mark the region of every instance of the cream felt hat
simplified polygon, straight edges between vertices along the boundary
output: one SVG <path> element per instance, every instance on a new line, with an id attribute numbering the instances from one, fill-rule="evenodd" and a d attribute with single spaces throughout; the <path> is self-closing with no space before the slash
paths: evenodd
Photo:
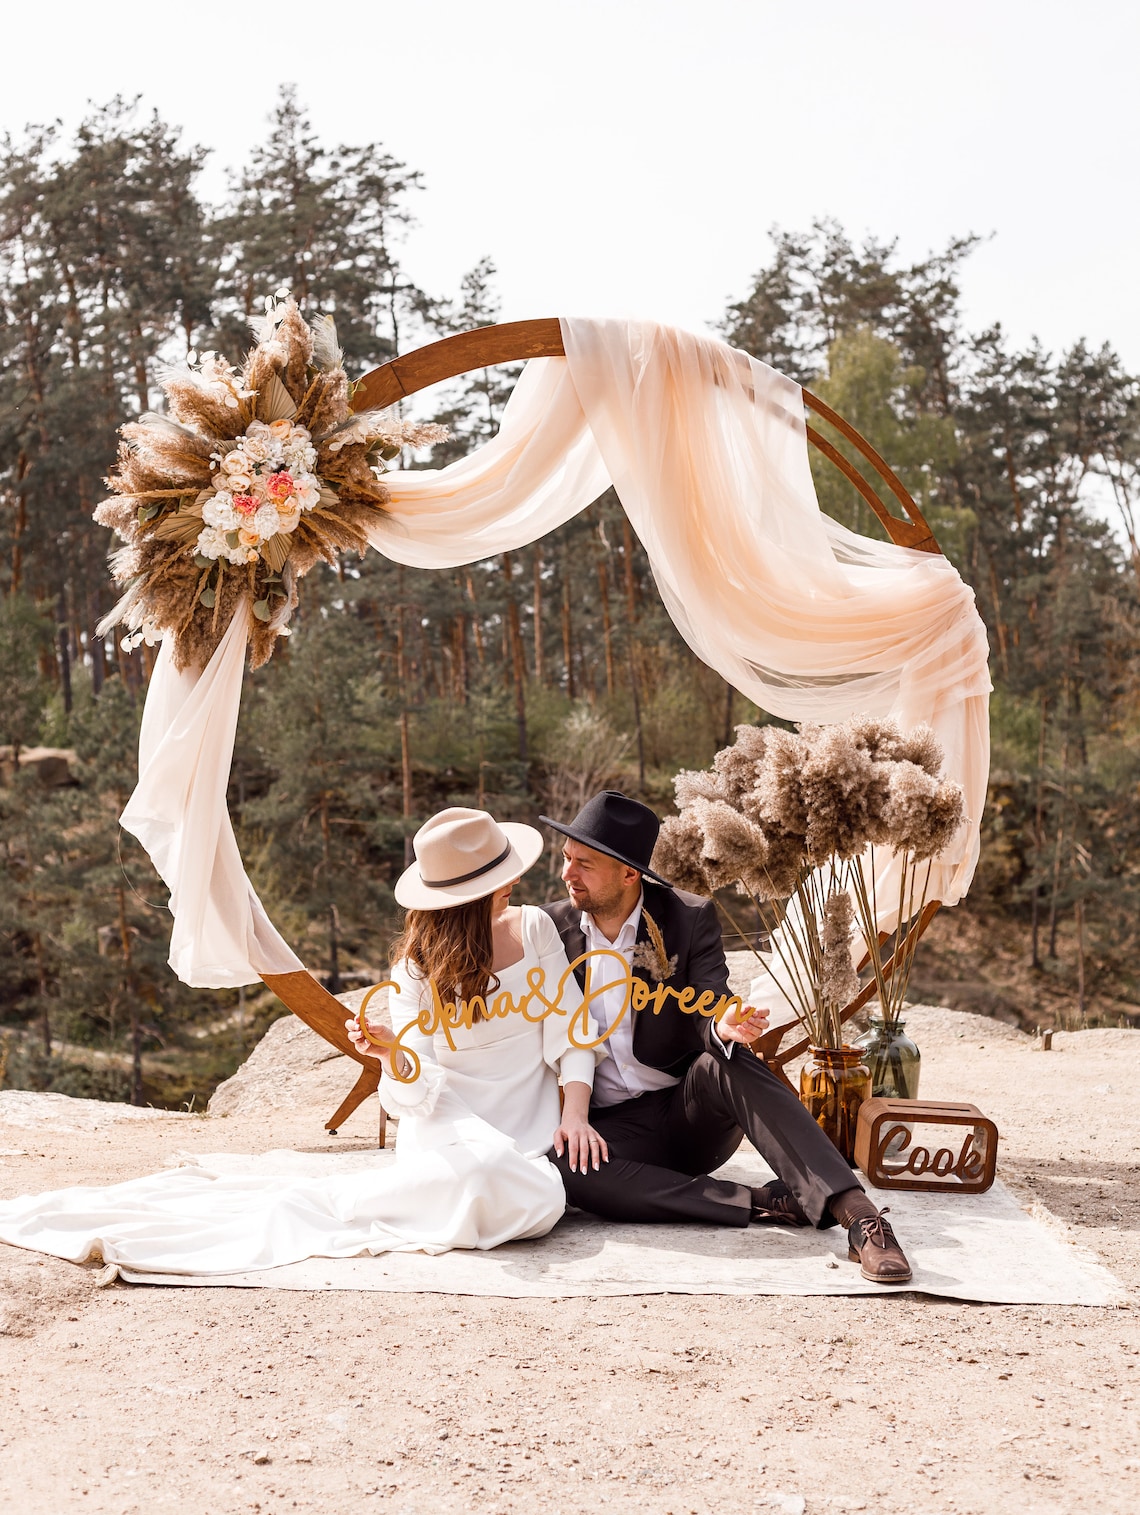
<path id="1" fill-rule="evenodd" d="M 407 909 L 438 910 L 480 899 L 519 877 L 539 859 L 544 847 L 543 835 L 534 828 L 522 823 L 499 823 L 485 811 L 453 806 L 435 815 L 419 829 L 412 840 L 416 861 L 399 878 L 394 891 L 397 902 Z"/>

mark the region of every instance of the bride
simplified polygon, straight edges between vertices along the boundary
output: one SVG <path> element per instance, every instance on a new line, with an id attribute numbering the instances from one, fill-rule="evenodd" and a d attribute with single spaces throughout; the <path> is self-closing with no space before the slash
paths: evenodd
<path id="1" fill-rule="evenodd" d="M 0 1203 L 0 1240 L 78 1262 L 97 1257 L 137 1274 L 217 1275 L 276 1267 L 311 1257 L 345 1257 L 367 1252 L 492 1248 L 510 1240 L 545 1235 L 566 1208 L 562 1181 L 546 1152 L 567 1150 L 571 1165 L 596 1170 L 609 1152 L 586 1118 L 596 1061 L 605 1053 L 573 1046 L 567 1031 L 583 1004 L 555 925 L 541 909 L 509 905 L 513 884 L 541 855 L 544 839 L 529 825 L 497 822 L 483 811 L 451 807 L 428 821 L 414 837 L 415 861 L 395 885 L 396 900 L 408 910 L 404 930 L 393 948 L 389 1013 L 397 1032 L 369 1023 L 369 1039 L 349 1020 L 350 1033 L 360 1051 L 381 1057 L 380 1097 L 386 1109 L 400 1113 L 395 1162 L 377 1169 L 302 1179 L 261 1175 L 217 1177 L 186 1167 L 103 1188 L 72 1188 Z M 542 969 L 547 987 L 565 980 L 558 1012 L 538 1021 L 517 1013 L 487 1017 L 479 1007 L 504 991 L 522 999 L 534 969 Z M 432 1004 L 431 981 L 442 1000 L 468 1006 L 461 1022 L 428 1034 L 412 1022 Z M 594 1024 L 578 1016 L 578 1041 L 594 1040 Z"/>

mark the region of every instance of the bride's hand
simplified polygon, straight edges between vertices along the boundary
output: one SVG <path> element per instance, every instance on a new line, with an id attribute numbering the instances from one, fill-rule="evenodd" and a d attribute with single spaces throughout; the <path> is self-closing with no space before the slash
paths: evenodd
<path id="1" fill-rule="evenodd" d="M 369 1041 L 362 1032 L 357 1018 L 353 1017 L 346 1020 L 345 1026 L 349 1039 L 359 1054 L 380 1060 L 388 1074 L 392 1073 L 391 1059 L 395 1041 L 394 1035 L 386 1025 L 365 1020 L 369 1034 L 373 1040 Z"/>
<path id="2" fill-rule="evenodd" d="M 570 1170 L 586 1173 L 591 1165 L 595 1171 L 599 1170 L 601 1161 L 609 1161 L 608 1147 L 606 1142 L 584 1117 L 568 1114 L 565 1110 L 559 1126 L 554 1134 L 553 1143 L 557 1156 L 562 1157 L 564 1150 L 568 1153 Z"/>

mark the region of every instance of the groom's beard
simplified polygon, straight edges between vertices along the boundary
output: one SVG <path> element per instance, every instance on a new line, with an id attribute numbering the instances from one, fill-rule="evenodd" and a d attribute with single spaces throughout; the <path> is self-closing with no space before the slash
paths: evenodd
<path id="1" fill-rule="evenodd" d="M 600 914 L 604 917 L 615 913 L 620 907 L 624 891 L 620 886 L 604 893 L 597 891 L 592 892 L 567 884 L 569 896 L 575 907 L 593 916 Z"/>

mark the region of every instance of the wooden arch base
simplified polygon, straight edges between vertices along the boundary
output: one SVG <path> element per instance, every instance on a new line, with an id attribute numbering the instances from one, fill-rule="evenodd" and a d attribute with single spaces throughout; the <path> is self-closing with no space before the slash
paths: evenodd
<path id="1" fill-rule="evenodd" d="M 566 357 L 559 318 L 543 318 L 476 328 L 427 345 L 369 372 L 354 386 L 352 402 L 355 411 L 386 408 L 426 388 L 474 370 L 539 357 Z M 902 507 L 906 519 L 894 515 L 866 477 L 810 424 L 806 424 L 807 439 L 839 469 L 867 503 L 896 545 L 938 554 L 941 550 L 921 511 L 895 473 L 865 438 L 822 400 L 804 388 L 804 406 L 830 424 L 857 450 L 879 480 L 879 488 Z M 360 1064 L 362 1070 L 350 1092 L 325 1126 L 333 1134 L 379 1085 L 380 1065 L 375 1059 L 362 1057 L 349 1040 L 344 1025 L 348 1011 L 306 970 L 283 975 L 262 975 L 263 980 L 291 1011 L 339 1051 Z M 781 1052 L 782 1032 L 762 1048 L 764 1057 L 787 1084 L 783 1066 L 807 1050 L 806 1039 Z M 874 992 L 873 980 L 841 1014 L 845 1022 L 868 1003 Z M 915 929 L 921 936 L 940 907 L 936 900 L 926 906 Z M 384 1145 L 387 1118 L 380 1107 L 379 1145 Z M 888 975 L 893 969 L 893 958 L 883 968 Z"/>
<path id="2" fill-rule="evenodd" d="M 262 980 L 293 1013 L 333 1047 L 359 1064 L 361 1071 L 355 1083 L 336 1111 L 324 1125 L 333 1136 L 342 1124 L 379 1086 L 381 1066 L 377 1059 L 360 1055 L 349 1038 L 344 1024 L 350 1013 L 307 969 L 281 975 L 261 974 Z M 386 1134 L 386 1112 L 380 1106 L 378 1144 L 384 1147 Z"/>

